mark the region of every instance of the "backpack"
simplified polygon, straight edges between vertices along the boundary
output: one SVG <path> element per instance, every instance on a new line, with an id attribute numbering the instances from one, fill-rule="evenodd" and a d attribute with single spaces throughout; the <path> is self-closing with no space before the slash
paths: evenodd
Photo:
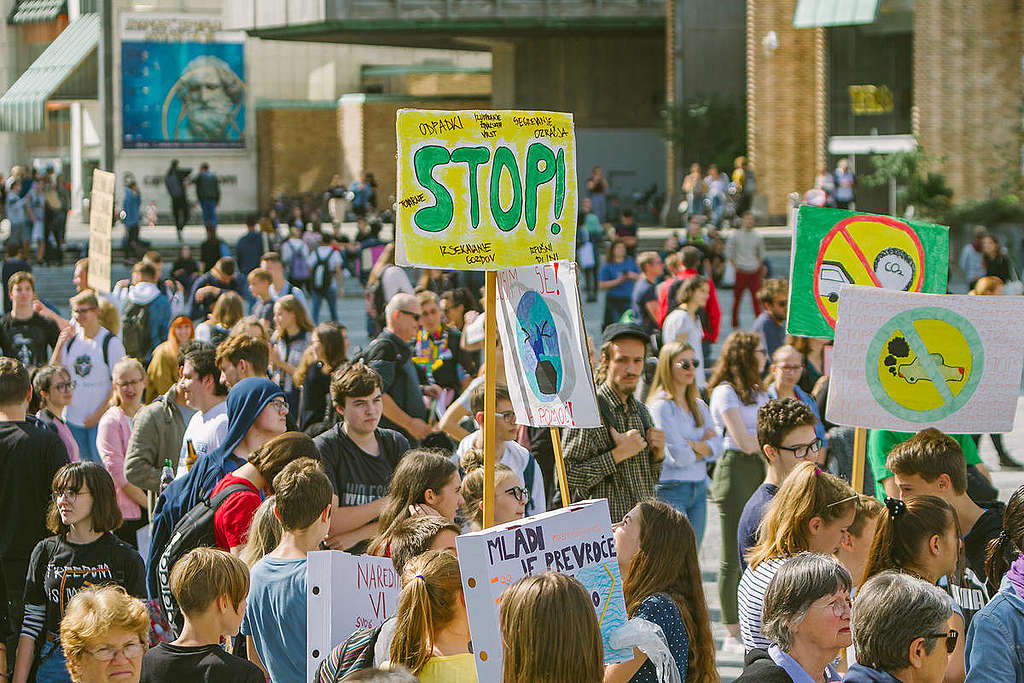
<path id="1" fill-rule="evenodd" d="M 310 274 L 309 264 L 299 248 L 286 244 L 290 248 L 291 258 L 289 261 L 289 279 L 293 280 L 304 281 L 308 279 Z"/>
<path id="2" fill-rule="evenodd" d="M 122 340 L 127 355 L 141 361 L 145 360 L 151 350 L 152 342 L 150 330 L 149 304 L 141 304 L 130 302 L 125 306 L 122 318 Z"/>
<path id="3" fill-rule="evenodd" d="M 110 343 L 114 335 L 105 330 L 107 333 L 102 343 L 102 356 L 104 364 L 107 366 L 108 374 L 112 379 L 112 368 L 110 367 L 109 356 L 109 351 Z M 72 337 L 65 346 L 63 354 L 65 358 L 69 357 L 70 350 L 77 337 Z"/>
<path id="4" fill-rule="evenodd" d="M 371 668 L 374 664 L 374 650 L 382 628 L 382 624 L 373 629 L 358 629 L 332 651 L 320 664 L 313 683 L 338 683 L 354 672 Z"/>
<path id="5" fill-rule="evenodd" d="M 234 493 L 252 490 L 247 484 L 237 483 L 227 487 L 215 495 L 198 503 L 177 522 L 160 557 L 157 570 L 160 603 L 176 637 L 180 634 L 184 622 L 183 615 L 172 594 L 169 585 L 170 573 L 175 563 L 190 550 L 203 546 L 215 547 L 214 517 L 218 508 Z"/>
<path id="6" fill-rule="evenodd" d="M 386 303 L 381 279 L 378 277 L 377 281 L 371 284 L 367 284 L 364 295 L 373 314 L 377 327 L 378 332 L 383 329 L 385 323 L 384 318 L 384 314 Z"/>
<path id="7" fill-rule="evenodd" d="M 312 271 L 312 277 L 310 285 L 311 290 L 321 295 L 325 295 L 329 294 L 331 287 L 332 273 L 329 267 L 330 260 L 333 255 L 333 250 L 329 253 L 326 258 L 321 258 L 319 248 L 314 252 L 316 259 Z"/>

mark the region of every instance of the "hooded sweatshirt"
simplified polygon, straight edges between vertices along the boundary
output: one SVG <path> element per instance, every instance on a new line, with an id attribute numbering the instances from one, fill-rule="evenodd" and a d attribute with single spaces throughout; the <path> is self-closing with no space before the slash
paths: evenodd
<path id="1" fill-rule="evenodd" d="M 153 350 L 167 338 L 168 330 L 171 320 L 171 302 L 155 283 L 143 281 L 126 288 L 122 287 L 115 291 L 112 296 L 122 314 L 129 303 L 149 307 L 149 317 L 150 347 L 145 360 L 146 364 L 151 360 Z"/>
<path id="2" fill-rule="evenodd" d="M 185 476 L 178 478 L 167 487 L 157 502 L 151 530 L 151 547 L 147 565 L 147 584 L 151 598 L 158 599 L 159 593 L 157 570 L 160 558 L 175 526 L 184 515 L 203 499 L 207 498 L 214 487 L 224 476 L 242 465 L 244 461 L 233 453 L 268 403 L 275 398 L 285 396 L 280 387 L 269 380 L 260 378 L 245 378 L 232 387 L 227 398 L 228 429 L 224 440 L 219 448 L 199 458 Z"/>

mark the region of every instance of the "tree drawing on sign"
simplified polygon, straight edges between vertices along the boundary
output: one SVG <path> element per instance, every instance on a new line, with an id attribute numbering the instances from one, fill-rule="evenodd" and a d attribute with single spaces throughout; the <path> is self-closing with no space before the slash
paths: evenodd
<path id="1" fill-rule="evenodd" d="M 527 291 L 520 300 L 516 308 L 516 315 L 519 329 L 518 333 L 526 377 L 531 389 L 538 398 L 546 399 L 557 394 L 561 388 L 563 379 L 563 370 L 555 321 L 548 306 L 540 294 L 533 291 Z"/>

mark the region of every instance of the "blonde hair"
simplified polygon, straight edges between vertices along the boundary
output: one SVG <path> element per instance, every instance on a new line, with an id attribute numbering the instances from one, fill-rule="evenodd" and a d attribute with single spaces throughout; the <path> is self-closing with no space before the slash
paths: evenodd
<path id="1" fill-rule="evenodd" d="M 995 295 L 998 290 L 1004 283 L 998 276 L 983 276 L 977 280 L 974 287 L 969 293 L 971 295 Z"/>
<path id="2" fill-rule="evenodd" d="M 266 498 L 256 510 L 252 519 L 244 546 L 240 552 L 239 557 L 250 569 L 261 559 L 275 548 L 280 542 L 283 532 L 282 526 L 275 513 L 275 496 L 271 495 Z"/>
<path id="3" fill-rule="evenodd" d="M 858 498 L 853 489 L 844 481 L 826 472 L 821 471 L 814 462 L 803 462 L 798 464 L 786 478 L 768 507 L 758 529 L 759 542 L 748 551 L 746 558 L 751 568 L 755 568 L 764 561 L 774 557 L 786 557 L 810 550 L 810 538 L 808 523 L 815 517 L 821 518 L 826 524 L 847 515 L 856 509 Z"/>
<path id="4" fill-rule="evenodd" d="M 593 605 L 585 588 L 574 578 L 555 572 L 546 572 L 520 579 L 502 594 L 499 611 L 499 617 L 504 649 L 502 680 L 506 683 L 601 683 L 604 674 L 602 638 Z"/>
<path id="5" fill-rule="evenodd" d="M 69 602 L 60 625 L 60 641 L 64 650 L 71 679 L 77 683 L 81 681 L 79 667 L 82 658 L 88 649 L 96 645 L 114 628 L 137 634 L 143 645 L 147 646 L 150 627 L 150 616 L 143 602 L 131 596 L 120 586 L 107 585 L 100 587 L 90 586 L 79 591 Z"/>
<path id="6" fill-rule="evenodd" d="M 460 467 L 465 474 L 462 482 L 461 493 L 464 503 L 462 511 L 462 516 L 470 521 L 474 528 L 479 529 L 483 527 L 483 511 L 481 506 L 484 492 L 484 454 L 481 449 L 469 448 L 460 459 Z M 496 463 L 494 471 L 496 491 L 499 487 L 498 482 L 511 475 L 519 484 L 518 476 L 508 466 L 501 463 Z"/>
<path id="7" fill-rule="evenodd" d="M 148 376 L 140 361 L 130 356 L 125 356 L 115 364 L 111 371 L 111 376 L 112 380 L 128 370 L 135 369 L 139 372 L 142 379 L 142 388 L 145 388 Z M 118 391 L 116 389 L 112 392 L 109 404 L 111 406 L 121 406 L 122 402 Z M 145 402 L 140 399 L 140 403 Z"/>
<path id="8" fill-rule="evenodd" d="M 683 396 L 677 396 L 674 381 L 672 377 L 672 365 L 675 358 L 685 351 L 695 351 L 690 344 L 679 341 L 671 341 L 662 347 L 658 355 L 658 362 L 653 381 L 649 392 L 648 401 L 648 407 L 657 399 L 660 392 L 667 393 L 675 403 L 685 405 L 692 418 L 696 427 L 703 427 L 703 416 L 698 407 L 698 391 L 695 380 L 686 387 Z"/>
<path id="9" fill-rule="evenodd" d="M 237 293 L 230 291 L 225 291 L 217 299 L 212 308 L 209 322 L 227 329 L 231 328 L 244 316 L 244 311 L 242 299 Z"/>
<path id="10" fill-rule="evenodd" d="M 408 667 L 414 675 L 418 675 L 432 656 L 433 642 L 437 634 L 455 618 L 458 610 L 463 608 L 460 599 L 462 585 L 458 562 L 454 555 L 446 551 L 432 550 L 410 560 L 404 568 L 402 579 L 402 589 L 398 607 L 395 634 L 390 647 L 390 661 Z"/>
<path id="11" fill-rule="evenodd" d="M 260 337 L 269 345 L 271 341 L 271 334 L 267 322 L 263 319 L 256 316 L 249 315 L 240 319 L 232 328 L 229 336 L 247 335 L 254 336 L 249 329 L 250 326 L 260 327 L 261 332 Z"/>
<path id="12" fill-rule="evenodd" d="M 280 305 L 284 311 L 291 313 L 294 317 L 296 326 L 301 330 L 308 332 L 312 332 L 314 328 L 310 319 L 305 309 L 293 295 L 289 294 L 281 297 L 274 303 L 275 307 Z M 279 339 L 284 333 L 284 329 L 278 329 L 272 336 L 273 339 Z"/>
<path id="13" fill-rule="evenodd" d="M 236 610 L 249 592 L 249 575 L 248 568 L 243 561 L 227 552 L 209 547 L 197 547 L 180 558 L 173 566 L 169 581 L 171 592 L 185 616 L 199 614 L 203 612 L 222 595 L 226 595 Z"/>

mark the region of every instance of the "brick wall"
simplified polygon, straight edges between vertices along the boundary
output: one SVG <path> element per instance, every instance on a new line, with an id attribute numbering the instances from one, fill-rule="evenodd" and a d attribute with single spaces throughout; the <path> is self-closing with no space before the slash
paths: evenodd
<path id="1" fill-rule="evenodd" d="M 260 207 L 265 209 L 273 197 L 283 194 L 292 195 L 326 188 L 332 175 L 342 171 L 341 155 L 342 149 L 338 139 L 338 110 L 331 108 L 279 108 L 257 110 L 258 195 Z"/>
<path id="2" fill-rule="evenodd" d="M 915 4 L 914 76 L 915 133 L 919 142 L 928 153 L 946 157 L 942 169 L 957 199 L 982 198 L 1010 178 L 1018 177 L 1021 166 L 1020 135 L 1022 88 L 1021 70 L 1024 11 L 1017 0 L 987 0 L 983 2 L 964 2 L 960 0 L 929 0 Z"/>
<path id="3" fill-rule="evenodd" d="M 802 193 L 813 186 L 816 168 L 824 163 L 825 147 L 825 37 L 823 29 L 795 29 L 792 24 L 796 0 L 747 0 L 748 136 L 749 156 L 757 175 L 758 193 L 767 196 L 768 212 L 776 216 L 785 215 L 787 195 L 793 191 Z M 765 50 L 763 39 L 773 30 L 778 37 L 778 47 L 772 51 Z"/>

